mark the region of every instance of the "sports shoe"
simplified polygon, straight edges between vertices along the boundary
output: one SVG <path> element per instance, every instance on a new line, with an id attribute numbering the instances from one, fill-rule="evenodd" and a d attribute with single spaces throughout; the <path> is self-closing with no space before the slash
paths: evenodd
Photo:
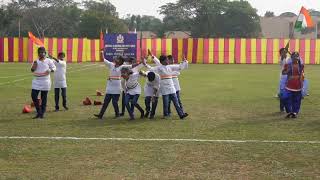
<path id="1" fill-rule="evenodd" d="M 144 119 L 145 118 L 145 114 L 143 110 L 141 113 L 140 119 Z"/>
<path id="2" fill-rule="evenodd" d="M 297 114 L 295 113 L 293 113 L 291 117 L 291 118 L 296 119 L 297 118 Z"/>
<path id="3" fill-rule="evenodd" d="M 102 116 L 99 114 L 94 114 L 95 117 L 99 119 L 102 119 Z"/>
<path id="4" fill-rule="evenodd" d="M 181 120 L 184 119 L 190 115 L 187 113 L 184 114 L 184 115 L 180 117 Z"/>
<path id="5" fill-rule="evenodd" d="M 292 118 L 293 113 L 288 113 L 286 117 L 287 118 Z"/>
<path id="6" fill-rule="evenodd" d="M 146 118 L 148 118 L 150 113 L 151 112 L 146 112 L 144 116 Z"/>
<path id="7" fill-rule="evenodd" d="M 40 118 L 40 115 L 38 113 L 36 116 L 31 119 L 36 119 Z"/>

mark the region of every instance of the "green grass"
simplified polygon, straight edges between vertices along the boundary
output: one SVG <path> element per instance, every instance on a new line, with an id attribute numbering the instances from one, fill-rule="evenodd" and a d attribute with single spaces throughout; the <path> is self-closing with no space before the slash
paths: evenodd
<path id="1" fill-rule="evenodd" d="M 310 96 L 304 99 L 300 116 L 298 120 L 286 120 L 283 115 L 278 113 L 279 101 L 272 96 L 276 94 L 279 76 L 279 67 L 275 65 L 191 65 L 189 69 L 183 72 L 180 78 L 182 89 L 182 101 L 186 110 L 191 116 L 182 122 L 175 113 L 171 120 L 161 120 L 162 104 L 158 106 L 157 118 L 152 121 L 146 119 L 130 122 L 127 117 L 119 119 L 113 119 L 114 113 L 112 107 L 108 108 L 103 121 L 99 121 L 93 118 L 93 114 L 98 112 L 100 107 L 94 106 L 85 107 L 80 104 L 86 96 L 102 101 L 103 97 L 94 97 L 96 89 L 104 90 L 108 72 L 105 66 L 85 64 L 70 64 L 68 72 L 68 103 L 70 107 L 69 111 L 52 112 L 54 108 L 53 91 L 49 93 L 48 112 L 44 121 L 30 119 L 35 114 L 21 114 L 22 106 L 30 102 L 30 90 L 32 77 L 29 71 L 30 64 L 0 64 L 0 136 L 52 136 L 142 138 L 172 138 L 259 140 L 320 141 L 319 105 L 320 99 L 319 66 L 306 66 L 306 71 L 310 84 Z M 320 144 L 302 144 L 244 143 L 240 144 L 228 143 L 183 142 L 119 141 L 84 140 L 74 141 L 68 140 L 0 139 L 0 179 L 141 179 L 284 179 L 311 179 L 320 178 Z M 20 79 L 25 79 L 14 83 L 6 83 Z M 23 76 L 5 78 L 3 77 L 21 75 Z M 139 103 L 144 106 L 142 96 Z"/>

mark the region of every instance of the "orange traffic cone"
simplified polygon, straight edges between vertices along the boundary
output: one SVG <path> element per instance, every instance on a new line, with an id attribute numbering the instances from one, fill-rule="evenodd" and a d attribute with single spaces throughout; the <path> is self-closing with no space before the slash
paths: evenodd
<path id="1" fill-rule="evenodd" d="M 94 105 L 98 106 L 96 105 L 102 105 L 102 102 L 100 101 L 94 101 Z"/>
<path id="2" fill-rule="evenodd" d="M 103 96 L 103 93 L 101 91 L 97 90 L 96 91 L 96 95 L 99 96 Z"/>
<path id="3" fill-rule="evenodd" d="M 91 99 L 90 101 L 89 97 L 85 97 L 87 98 L 83 101 L 83 105 L 87 106 L 92 104 Z"/>
<path id="4" fill-rule="evenodd" d="M 31 111 L 31 106 L 29 105 L 25 105 L 22 111 L 22 113 L 31 113 L 32 109 Z"/>

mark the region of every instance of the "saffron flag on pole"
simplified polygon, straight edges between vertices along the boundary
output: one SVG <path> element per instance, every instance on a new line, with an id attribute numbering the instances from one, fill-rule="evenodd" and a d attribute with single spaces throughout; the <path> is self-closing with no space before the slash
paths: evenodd
<path id="1" fill-rule="evenodd" d="M 100 33 L 100 46 L 99 44 L 100 48 L 99 46 L 100 50 L 100 51 L 104 51 L 104 36 L 101 28 Z M 103 55 L 101 53 L 100 55 L 100 61 L 103 61 L 104 59 Z"/>
<path id="2" fill-rule="evenodd" d="M 44 47 L 44 43 L 39 39 L 35 37 L 32 33 L 33 32 L 28 32 L 29 37 L 33 42 L 34 43 L 38 46 L 40 47 Z"/>
<path id="3" fill-rule="evenodd" d="M 302 7 L 300 11 L 300 13 L 294 27 L 295 30 L 299 32 L 303 29 L 307 28 L 311 28 L 314 27 L 314 24 L 310 15 L 307 9 L 303 7 Z"/>

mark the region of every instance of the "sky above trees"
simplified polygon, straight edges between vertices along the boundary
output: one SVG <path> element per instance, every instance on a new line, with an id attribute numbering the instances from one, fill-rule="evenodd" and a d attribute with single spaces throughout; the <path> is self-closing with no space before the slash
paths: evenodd
<path id="1" fill-rule="evenodd" d="M 320 1 L 318 0 L 261 0 L 248 0 L 252 6 L 258 10 L 258 15 L 263 16 L 266 11 L 271 11 L 278 15 L 284 12 L 293 12 L 297 14 L 302 6 L 304 6 L 308 9 L 313 9 L 320 10 Z M 126 0 L 110 0 L 111 3 L 116 6 L 117 10 L 119 13 L 120 17 L 124 17 L 126 14 L 130 14 L 149 15 L 162 18 L 163 17 L 159 12 L 159 7 L 167 3 L 178 1 L 176 0 L 136 0 L 132 1 Z M 0 3 L 9 2 L 11 0 L 0 0 Z M 76 0 L 79 2 L 82 0 Z"/>

